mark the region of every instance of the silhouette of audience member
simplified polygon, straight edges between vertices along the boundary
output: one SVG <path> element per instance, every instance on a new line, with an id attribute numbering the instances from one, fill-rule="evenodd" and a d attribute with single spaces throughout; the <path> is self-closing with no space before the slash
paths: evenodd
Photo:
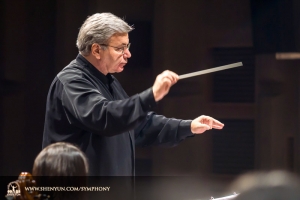
<path id="1" fill-rule="evenodd" d="M 239 177 L 232 183 L 230 189 L 240 194 L 233 200 L 300 200 L 300 179 L 294 174 L 289 172 L 278 170 L 267 172 L 253 172 L 244 174 Z"/>

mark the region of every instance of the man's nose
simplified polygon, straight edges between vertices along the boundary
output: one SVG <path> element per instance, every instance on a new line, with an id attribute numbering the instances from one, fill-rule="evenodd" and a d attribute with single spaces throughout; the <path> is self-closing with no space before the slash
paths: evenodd
<path id="1" fill-rule="evenodd" d="M 124 52 L 123 56 L 127 58 L 130 58 L 131 57 L 131 53 L 127 47 L 124 51 Z"/>

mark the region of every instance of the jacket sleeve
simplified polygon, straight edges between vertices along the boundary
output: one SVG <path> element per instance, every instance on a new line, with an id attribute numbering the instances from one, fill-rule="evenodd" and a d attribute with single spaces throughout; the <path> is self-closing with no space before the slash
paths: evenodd
<path id="1" fill-rule="evenodd" d="M 62 91 L 61 98 L 65 113 L 70 123 L 85 130 L 107 136 L 117 135 L 133 129 L 139 125 L 146 118 L 148 110 L 156 104 L 153 95 L 152 88 L 147 89 L 141 93 L 123 100 L 109 101 L 105 98 L 101 92 L 94 87 L 91 83 L 84 79 L 76 79 L 65 83 Z"/>
<path id="2" fill-rule="evenodd" d="M 170 147 L 178 144 L 186 138 L 194 136 L 194 135 L 191 131 L 191 124 L 192 120 L 183 120 L 171 118 L 167 118 L 161 115 L 158 115 L 153 112 L 149 112 L 146 118 L 143 122 L 135 131 L 135 141 L 137 146 L 143 146 L 141 147 L 152 145 L 157 145 Z"/>

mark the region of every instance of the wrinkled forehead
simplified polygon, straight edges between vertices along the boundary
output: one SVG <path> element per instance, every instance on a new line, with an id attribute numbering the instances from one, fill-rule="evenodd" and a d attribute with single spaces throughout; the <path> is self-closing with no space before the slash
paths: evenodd
<path id="1" fill-rule="evenodd" d="M 120 45 L 120 44 L 124 44 L 125 45 L 129 43 L 129 34 L 127 33 L 116 33 L 114 34 L 108 39 L 108 43 L 112 44 L 112 43 Z"/>

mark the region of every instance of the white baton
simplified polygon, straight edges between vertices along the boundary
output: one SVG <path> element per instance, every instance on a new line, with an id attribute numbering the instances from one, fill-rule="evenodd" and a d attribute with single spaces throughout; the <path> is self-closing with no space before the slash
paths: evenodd
<path id="1" fill-rule="evenodd" d="M 242 62 L 239 62 L 231 64 L 218 67 L 208 69 L 199 71 L 186 74 L 180 75 L 179 74 L 179 79 L 183 79 L 192 77 L 205 74 L 214 72 L 228 69 L 237 67 L 242 66 L 243 66 Z"/>

